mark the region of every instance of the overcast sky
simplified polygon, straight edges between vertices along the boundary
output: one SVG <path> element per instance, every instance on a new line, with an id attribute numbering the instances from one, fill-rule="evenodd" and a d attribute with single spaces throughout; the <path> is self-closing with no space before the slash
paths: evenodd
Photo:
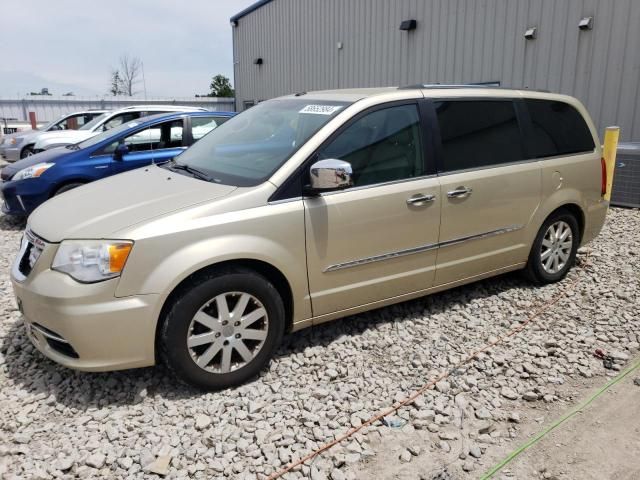
<path id="1" fill-rule="evenodd" d="M 0 96 L 5 98 L 20 95 L 46 87 L 54 94 L 61 94 L 71 91 L 80 96 L 102 96 L 108 93 L 111 67 L 117 65 L 120 55 L 126 54 L 139 57 L 143 62 L 148 96 L 190 97 L 197 93 L 206 93 L 212 76 L 220 72 L 233 80 L 232 39 L 229 18 L 256 0 L 135 0 L 131 1 L 119 0 L 96 1 L 78 0 L 20 0 L 8 2 L 3 8 L 0 30 Z"/>

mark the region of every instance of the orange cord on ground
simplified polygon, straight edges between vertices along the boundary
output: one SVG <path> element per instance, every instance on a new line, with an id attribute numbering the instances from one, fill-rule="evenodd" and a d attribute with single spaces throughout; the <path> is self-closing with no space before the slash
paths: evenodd
<path id="1" fill-rule="evenodd" d="M 452 372 L 473 360 L 480 354 L 501 343 L 525 329 L 534 319 L 554 305 L 578 284 L 581 280 L 581 276 L 579 276 L 557 294 L 547 303 L 537 308 L 524 322 L 477 350 L 472 352 L 468 356 L 453 367 L 434 378 L 410 396 L 377 414 L 357 427 L 355 427 L 332 441 L 325 444 L 303 457 L 292 462 L 280 470 L 275 472 L 268 477 L 267 480 L 274 480 L 279 478 L 286 473 L 314 458 L 327 450 L 349 438 L 362 429 L 372 424 L 397 411 L 404 406 L 411 404 L 414 400 L 428 390 L 432 388 L 440 381 L 450 376 Z M 582 264 L 583 269 L 588 265 L 588 253 L 587 258 Z"/>

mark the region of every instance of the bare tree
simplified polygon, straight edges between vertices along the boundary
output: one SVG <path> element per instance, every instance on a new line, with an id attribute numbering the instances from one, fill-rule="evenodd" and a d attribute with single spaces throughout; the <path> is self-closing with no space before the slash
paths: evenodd
<path id="1" fill-rule="evenodd" d="M 120 56 L 118 69 L 113 69 L 118 72 L 119 93 L 125 95 L 132 96 L 138 92 L 135 91 L 135 87 L 140 81 L 140 77 L 142 70 L 142 61 L 137 57 L 131 57 L 127 54 Z"/>

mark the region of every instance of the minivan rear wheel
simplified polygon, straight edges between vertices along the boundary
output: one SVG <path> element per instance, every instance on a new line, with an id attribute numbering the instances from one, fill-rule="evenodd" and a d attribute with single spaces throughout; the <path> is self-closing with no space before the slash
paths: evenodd
<path id="1" fill-rule="evenodd" d="M 527 277 L 535 283 L 542 284 L 557 282 L 564 278 L 574 264 L 580 241 L 580 233 L 578 223 L 574 215 L 567 210 L 558 210 L 548 217 L 538 232 L 531 251 L 525 271 Z"/>
<path id="2" fill-rule="evenodd" d="M 161 328 L 159 341 L 162 360 L 179 379 L 198 387 L 206 389 L 220 389 L 240 384 L 257 375 L 268 362 L 281 340 L 284 332 L 285 318 L 284 304 L 275 287 L 266 278 L 248 269 L 235 268 L 199 276 L 189 281 L 173 300 Z"/>

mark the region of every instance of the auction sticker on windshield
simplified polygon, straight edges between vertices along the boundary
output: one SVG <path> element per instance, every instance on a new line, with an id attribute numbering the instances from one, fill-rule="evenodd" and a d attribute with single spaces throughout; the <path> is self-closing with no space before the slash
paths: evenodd
<path id="1" fill-rule="evenodd" d="M 307 105 L 298 112 L 300 113 L 314 114 L 325 115 L 331 115 L 337 111 L 342 108 L 342 106 L 320 105 Z"/>

